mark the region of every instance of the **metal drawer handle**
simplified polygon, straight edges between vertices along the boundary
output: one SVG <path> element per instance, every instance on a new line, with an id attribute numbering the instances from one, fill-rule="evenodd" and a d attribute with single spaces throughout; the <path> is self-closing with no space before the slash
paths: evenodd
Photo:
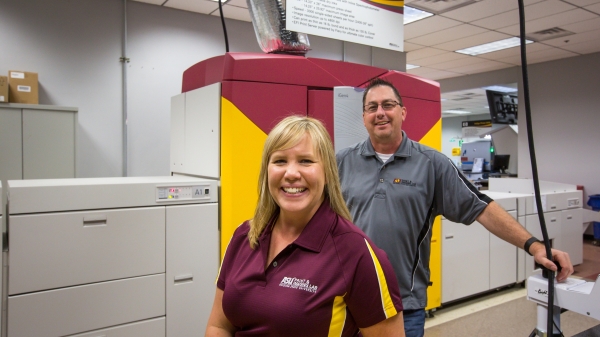
<path id="1" fill-rule="evenodd" d="M 573 218 L 572 216 L 567 216 L 568 221 L 569 220 Z"/>
<path id="2" fill-rule="evenodd" d="M 83 226 L 85 227 L 102 226 L 106 226 L 107 224 L 107 217 L 104 215 L 100 216 L 94 216 L 84 217 L 83 222 Z"/>
<path id="3" fill-rule="evenodd" d="M 188 274 L 184 275 L 176 276 L 174 279 L 174 283 L 177 284 L 192 282 L 193 282 L 193 275 L 191 274 Z"/>
<path id="4" fill-rule="evenodd" d="M 449 235 L 444 238 L 448 239 L 452 239 L 455 237 L 453 235 Z"/>
<path id="5" fill-rule="evenodd" d="M 552 218 L 551 221 L 552 222 L 556 222 L 556 218 Z"/>

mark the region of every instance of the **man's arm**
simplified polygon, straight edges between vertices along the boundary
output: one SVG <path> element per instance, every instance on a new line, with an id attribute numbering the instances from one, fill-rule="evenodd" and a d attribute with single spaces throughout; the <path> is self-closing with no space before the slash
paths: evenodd
<path id="1" fill-rule="evenodd" d="M 481 213 L 476 220 L 482 224 L 485 228 L 498 237 L 522 249 L 525 243 L 532 235 L 509 214 L 505 211 L 495 202 L 491 202 Z M 558 261 L 562 268 L 561 272 L 556 275 L 559 282 L 564 280 L 574 272 L 568 253 L 561 251 L 552 248 L 551 252 L 554 260 Z M 536 242 L 530 246 L 529 252 L 532 254 L 536 262 L 551 270 L 556 271 L 557 267 L 554 263 L 546 258 L 546 252 L 543 243 Z"/>

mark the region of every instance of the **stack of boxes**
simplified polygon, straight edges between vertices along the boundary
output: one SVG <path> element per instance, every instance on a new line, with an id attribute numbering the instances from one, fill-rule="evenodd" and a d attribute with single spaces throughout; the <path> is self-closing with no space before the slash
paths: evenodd
<path id="1" fill-rule="evenodd" d="M 33 72 L 13 71 L 9 71 L 8 76 L 0 76 L 0 103 L 6 103 L 39 104 L 38 85 L 38 74 Z"/>

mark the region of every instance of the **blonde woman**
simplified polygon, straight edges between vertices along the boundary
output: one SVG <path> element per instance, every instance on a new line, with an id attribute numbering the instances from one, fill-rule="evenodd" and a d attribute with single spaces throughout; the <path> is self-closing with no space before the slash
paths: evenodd
<path id="1" fill-rule="evenodd" d="M 259 198 L 254 217 L 237 228 L 227 248 L 218 278 L 215 298 L 205 336 L 356 336 L 360 331 L 364 337 L 381 336 L 391 337 L 404 336 L 401 300 L 394 272 L 384 252 L 375 246 L 363 232 L 351 223 L 349 213 L 341 194 L 333 146 L 325 129 L 319 121 L 308 117 L 291 116 L 284 119 L 273 128 L 265 142 L 259 179 Z"/>

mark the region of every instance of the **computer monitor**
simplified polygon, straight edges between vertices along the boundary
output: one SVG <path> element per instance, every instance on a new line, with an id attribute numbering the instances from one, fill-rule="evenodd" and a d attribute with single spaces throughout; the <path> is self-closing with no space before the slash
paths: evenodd
<path id="1" fill-rule="evenodd" d="M 502 155 L 496 154 L 493 159 L 492 168 L 492 172 L 497 172 L 506 173 L 506 169 L 508 169 L 510 157 L 510 155 Z"/>
<path id="2" fill-rule="evenodd" d="M 518 124 L 518 96 L 514 93 L 503 93 L 490 90 L 486 90 L 487 99 L 490 112 L 490 117 L 493 124 Z"/>

